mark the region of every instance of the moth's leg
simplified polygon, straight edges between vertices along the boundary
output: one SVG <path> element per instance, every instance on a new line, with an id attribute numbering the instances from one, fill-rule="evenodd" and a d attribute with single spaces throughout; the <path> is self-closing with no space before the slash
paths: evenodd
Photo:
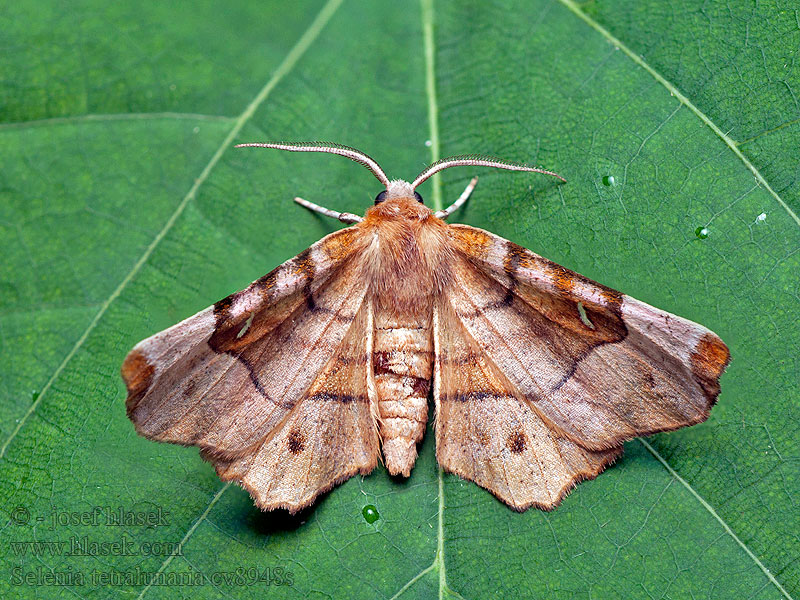
<path id="1" fill-rule="evenodd" d="M 364 219 L 357 215 L 350 213 L 341 213 L 321 206 L 301 198 L 295 196 L 294 201 L 303 206 L 311 210 L 329 217 L 335 218 L 344 223 L 355 223 L 360 222 Z"/>
<path id="2" fill-rule="evenodd" d="M 464 191 L 455 202 L 445 209 L 436 212 L 435 216 L 441 219 L 445 219 L 467 201 L 476 185 L 478 181 L 478 177 L 474 177 L 469 183 Z"/>

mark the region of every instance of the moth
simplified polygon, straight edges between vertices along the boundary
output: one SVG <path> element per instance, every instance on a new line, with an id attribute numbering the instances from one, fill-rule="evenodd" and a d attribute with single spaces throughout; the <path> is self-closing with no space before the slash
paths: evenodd
<path id="1" fill-rule="evenodd" d="M 323 152 L 344 156 L 365 166 L 384 187 L 364 216 L 337 212 L 296 197 L 298 204 L 351 225 L 327 236 L 245 288 L 132 348 L 122 366 L 128 415 L 140 435 L 158 441 L 197 446 L 222 480 L 239 482 L 262 510 L 286 509 L 293 513 L 313 503 L 317 496 L 358 473 L 368 475 L 382 457 L 389 474 L 409 477 L 425 430 L 431 386 L 435 413 L 436 457 L 443 469 L 484 487 L 515 510 L 554 508 L 579 481 L 595 477 L 622 454 L 625 440 L 704 422 L 720 392 L 719 380 L 731 356 L 718 335 L 696 323 L 658 309 L 595 282 L 487 231 L 444 221 L 469 198 L 477 178 L 448 209 L 432 212 L 415 189 L 433 174 L 454 166 L 481 166 L 558 175 L 537 168 L 481 156 L 454 156 L 433 163 L 411 182 L 389 179 L 375 160 L 356 149 L 330 142 L 239 144 L 299 152 Z"/>

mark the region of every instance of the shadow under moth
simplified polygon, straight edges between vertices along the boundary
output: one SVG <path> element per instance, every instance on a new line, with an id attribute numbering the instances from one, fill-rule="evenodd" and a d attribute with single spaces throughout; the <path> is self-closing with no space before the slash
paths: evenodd
<path id="1" fill-rule="evenodd" d="M 294 513 L 314 502 L 317 496 L 356 474 L 370 474 L 381 455 L 390 474 L 409 476 L 426 426 L 430 388 L 435 406 L 436 457 L 442 468 L 487 489 L 515 510 L 553 509 L 578 482 L 593 478 L 621 455 L 625 440 L 704 422 L 720 391 L 719 378 L 729 362 L 729 350 L 717 335 L 698 324 L 660 310 L 586 278 L 485 230 L 444 222 L 471 195 L 475 179 L 450 208 L 433 213 L 414 189 L 434 173 L 461 164 L 558 175 L 536 168 L 479 156 L 456 156 L 431 164 L 412 182 L 389 180 L 376 161 L 358 150 L 329 142 L 241 144 L 301 152 L 326 152 L 345 156 L 367 167 L 385 187 L 363 217 L 340 213 L 297 198 L 301 205 L 353 225 L 332 233 L 242 290 L 132 348 L 121 369 L 128 390 L 127 413 L 138 433 L 152 440 L 197 446 L 223 480 L 239 482 L 263 511 L 282 508 Z"/>

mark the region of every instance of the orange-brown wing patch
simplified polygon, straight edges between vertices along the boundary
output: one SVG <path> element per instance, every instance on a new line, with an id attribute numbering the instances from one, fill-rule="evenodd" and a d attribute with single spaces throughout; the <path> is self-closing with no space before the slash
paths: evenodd
<path id="1" fill-rule="evenodd" d="M 554 508 L 579 481 L 593 478 L 622 453 L 621 446 L 602 451 L 589 451 L 552 429 L 529 405 L 503 374 L 499 372 L 479 343 L 468 332 L 447 301 L 442 301 L 437 308 L 435 319 L 435 368 L 434 397 L 436 404 L 436 437 L 437 459 L 444 469 L 474 482 L 490 491 L 513 508 L 521 511 L 533 506 L 547 510 Z"/>
<path id="2" fill-rule="evenodd" d="M 695 323 L 657 309 L 590 280 L 492 234 L 466 226 L 451 226 L 451 236 L 461 257 L 453 262 L 454 283 L 448 295 L 450 304 L 470 335 L 481 343 L 492 362 L 549 425 L 584 447 L 599 450 L 616 447 L 633 437 L 695 424 L 706 419 L 719 391 L 718 379 L 730 359 L 726 347 L 714 333 Z M 477 238 L 481 252 L 475 253 Z"/>

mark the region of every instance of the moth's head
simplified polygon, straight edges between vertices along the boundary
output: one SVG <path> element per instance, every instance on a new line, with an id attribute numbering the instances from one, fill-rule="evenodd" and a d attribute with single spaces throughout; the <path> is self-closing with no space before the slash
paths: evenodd
<path id="1" fill-rule="evenodd" d="M 401 199 L 412 200 L 424 204 L 422 196 L 414 189 L 410 183 L 402 180 L 397 179 L 389 182 L 385 189 L 378 194 L 375 199 L 375 206 L 386 201 L 401 200 Z"/>
<path id="2" fill-rule="evenodd" d="M 386 219 L 393 221 L 427 221 L 432 215 L 431 209 L 425 206 L 421 195 L 414 190 L 411 183 L 399 179 L 390 181 L 384 190 L 377 194 L 375 198 L 374 206 L 368 209 L 365 217 L 368 221 L 372 218 L 379 220 Z"/>
<path id="3" fill-rule="evenodd" d="M 476 155 L 468 155 L 454 156 L 436 161 L 421 172 L 411 183 L 398 179 L 390 181 L 376 161 L 366 154 L 354 148 L 329 142 L 279 142 L 275 143 L 253 143 L 239 144 L 234 147 L 262 147 L 301 152 L 325 152 L 344 156 L 365 166 L 386 188 L 375 197 L 375 206 L 388 201 L 390 204 L 399 203 L 407 204 L 417 202 L 424 205 L 422 196 L 415 190 L 420 184 L 439 171 L 454 166 L 485 166 L 517 171 L 537 172 L 554 176 L 565 182 L 564 178 L 555 173 L 526 165 L 503 161 L 492 157 Z"/>

